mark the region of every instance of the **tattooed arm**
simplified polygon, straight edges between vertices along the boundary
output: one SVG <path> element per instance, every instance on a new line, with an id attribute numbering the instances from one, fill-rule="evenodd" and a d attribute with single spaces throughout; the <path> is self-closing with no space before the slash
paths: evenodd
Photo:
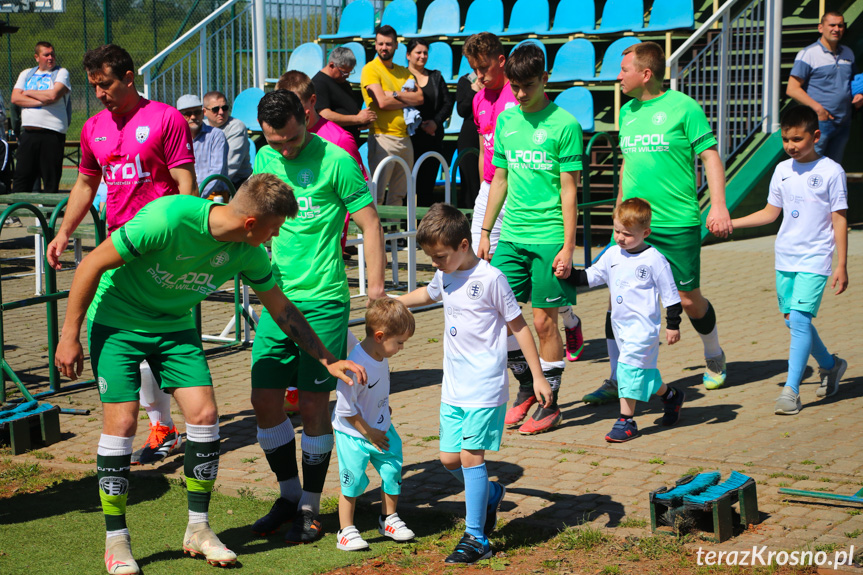
<path id="1" fill-rule="evenodd" d="M 262 292 L 256 292 L 259 298 L 283 332 L 289 337 L 305 352 L 322 363 L 332 375 L 350 385 L 354 384 L 353 380 L 346 372 L 350 371 L 356 374 L 358 383 L 366 384 L 366 374 L 363 367 L 351 361 L 343 360 L 339 361 L 333 355 L 323 344 L 303 315 L 293 303 L 289 301 L 279 287 L 275 286 L 269 290 Z"/>

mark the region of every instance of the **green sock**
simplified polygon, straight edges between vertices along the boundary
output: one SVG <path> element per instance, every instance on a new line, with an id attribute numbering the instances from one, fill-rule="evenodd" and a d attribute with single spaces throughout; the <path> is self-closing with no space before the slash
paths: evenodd
<path id="1" fill-rule="evenodd" d="M 219 440 L 202 443 L 186 440 L 184 470 L 188 494 L 188 505 L 189 511 L 199 513 L 207 513 L 212 491 L 217 476 L 219 464 Z"/>
<path id="2" fill-rule="evenodd" d="M 97 474 L 100 498 L 106 524 L 106 531 L 115 531 L 127 528 L 125 517 L 129 484 L 128 480 L 131 460 L 131 454 L 115 456 L 97 455 Z"/>

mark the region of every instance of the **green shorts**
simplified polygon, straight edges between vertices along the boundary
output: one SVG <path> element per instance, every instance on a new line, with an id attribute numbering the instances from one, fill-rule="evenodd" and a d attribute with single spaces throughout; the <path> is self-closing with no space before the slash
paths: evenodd
<path id="1" fill-rule="evenodd" d="M 97 379 L 101 402 L 108 403 L 138 401 L 141 386 L 140 363 L 147 360 L 161 389 L 168 391 L 180 387 L 212 386 L 212 380 L 199 335 L 194 329 L 167 333 L 144 333 L 117 329 L 88 321 L 88 337 L 92 368 Z"/>
<path id="2" fill-rule="evenodd" d="M 387 432 L 389 447 L 387 452 L 380 452 L 372 443 L 365 439 L 356 437 L 337 430 L 334 431 L 339 468 L 339 475 L 342 494 L 348 497 L 357 497 L 363 494 L 369 483 L 366 471 L 369 461 L 378 472 L 382 480 L 382 492 L 391 495 L 399 495 L 401 491 L 401 478 L 403 462 L 402 441 L 392 424 Z"/>
<path id="3" fill-rule="evenodd" d="M 622 362 L 617 365 L 617 378 L 620 398 L 631 399 L 643 402 L 649 401 L 651 397 L 657 393 L 662 386 L 662 380 L 659 370 L 655 368 L 650 369 L 633 366 Z"/>
<path id="4" fill-rule="evenodd" d="M 301 350 L 278 326 L 269 313 L 265 310 L 257 327 L 252 352 L 252 388 L 279 389 L 294 387 L 304 391 L 329 392 L 336 388 L 337 381 L 320 362 Z M 338 359 L 344 359 L 346 352 L 346 336 L 350 309 L 348 302 L 328 301 L 293 302 L 305 317 L 326 348 Z"/>
<path id="5" fill-rule="evenodd" d="M 562 248 L 562 244 L 526 244 L 500 241 L 492 259 L 491 264 L 502 272 L 506 277 L 517 301 L 524 303 L 530 302 L 533 308 L 552 308 L 575 304 L 577 292 L 574 287 L 557 279 L 553 272 L 553 260 Z"/>
<path id="6" fill-rule="evenodd" d="M 700 271 L 701 229 L 699 225 L 690 227 L 668 228 L 651 228 L 651 234 L 645 239 L 645 243 L 654 247 L 668 260 L 678 291 L 691 291 L 700 287 Z"/>
<path id="7" fill-rule="evenodd" d="M 794 310 L 809 313 L 816 318 L 829 276 L 805 272 L 789 272 L 776 270 L 776 286 L 780 313 L 787 314 Z"/>
<path id="8" fill-rule="evenodd" d="M 457 453 L 463 450 L 482 450 L 499 451 L 504 427 L 506 409 L 506 403 L 497 407 L 475 408 L 463 408 L 441 403 L 439 440 L 441 452 Z"/>

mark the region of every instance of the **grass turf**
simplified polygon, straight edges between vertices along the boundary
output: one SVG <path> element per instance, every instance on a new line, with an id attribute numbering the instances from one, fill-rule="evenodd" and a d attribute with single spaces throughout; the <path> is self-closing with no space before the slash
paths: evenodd
<path id="1" fill-rule="evenodd" d="M 63 574 L 104 573 L 104 521 L 99 502 L 95 475 L 53 484 L 41 492 L 15 495 L 0 502 L 0 574 L 41 573 Z M 213 526 L 222 541 L 239 555 L 238 566 L 252 573 L 300 575 L 323 572 L 361 562 L 386 552 L 399 545 L 377 533 L 377 509 L 360 501 L 356 516 L 358 527 L 371 547 L 370 551 L 349 553 L 336 550 L 335 536 L 338 520 L 334 511 L 321 515 L 327 536 L 315 544 L 292 547 L 285 546 L 282 539 L 287 526 L 277 533 L 266 538 L 253 535 L 248 526 L 268 511 L 272 502 L 245 497 L 236 498 L 214 492 L 210 510 Z M 144 575 L 185 573 L 190 575 L 216 572 L 203 560 L 183 556 L 182 539 L 187 519 L 186 492 L 183 486 L 172 484 L 164 478 L 134 477 L 131 484 L 127 521 L 132 537 L 132 550 Z M 420 544 L 454 528 L 454 520 L 450 515 L 424 510 L 404 517 L 418 536 Z"/>

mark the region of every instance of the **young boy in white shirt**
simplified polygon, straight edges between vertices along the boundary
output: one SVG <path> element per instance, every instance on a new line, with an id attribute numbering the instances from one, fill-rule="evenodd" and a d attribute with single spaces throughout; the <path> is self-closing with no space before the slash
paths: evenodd
<path id="1" fill-rule="evenodd" d="M 413 316 L 402 303 L 394 299 L 383 298 L 375 301 L 367 311 L 365 320 L 366 338 L 352 349 L 349 358 L 366 369 L 368 385 L 348 385 L 341 381 L 336 390 L 337 400 L 332 419 L 339 465 L 341 492 L 339 503 L 340 530 L 337 535 L 337 548 L 346 551 L 364 550 L 369 547 L 354 524 L 356 498 L 364 492 L 369 482 L 365 471 L 370 461 L 381 477 L 382 510 L 379 520 L 379 533 L 398 541 L 408 541 L 415 535 L 398 516 L 396 509 L 401 487 L 401 474 L 403 461 L 401 440 L 391 422 L 389 365 L 387 359 L 403 349 L 405 342 L 414 334 L 415 324 Z"/>
<path id="2" fill-rule="evenodd" d="M 791 332 L 787 379 L 780 397 L 776 400 L 774 412 L 778 415 L 795 415 L 802 409 L 799 388 L 809 355 L 815 358 L 819 366 L 820 386 L 816 393 L 819 398 L 828 397 L 838 392 L 838 385 L 847 367 L 847 362 L 828 352 L 811 321 L 817 314 L 831 270 L 833 251 L 837 250 L 838 258 L 831 285 L 837 296 L 846 290 L 848 283 L 847 266 L 847 189 L 845 172 L 841 166 L 829 158 L 819 156 L 814 147 L 820 137 L 817 114 L 806 105 L 790 109 L 783 117 L 780 124 L 784 150 L 791 157 L 777 165 L 770 184 L 767 204 L 761 211 L 731 221 L 734 228 L 756 227 L 774 222 L 782 212 L 783 219 L 775 244 L 776 283 L 779 307 Z"/>
<path id="3" fill-rule="evenodd" d="M 670 346 L 680 339 L 679 327 L 682 305 L 668 261 L 659 251 L 643 242 L 650 233 L 651 211 L 649 203 L 641 198 L 631 198 L 621 203 L 615 210 L 613 216 L 616 245 L 609 248 L 595 264 L 585 270 L 574 270 L 569 275 L 562 264 L 558 265 L 555 275 L 573 285 L 589 286 L 608 285 L 611 298 L 611 325 L 620 350 L 617 372 L 621 414 L 611 430 L 605 437 L 606 441 L 616 443 L 629 441 L 640 435 L 634 418 L 636 401 L 648 401 L 652 395 L 658 395 L 664 403 L 663 426 L 670 426 L 678 423 L 680 409 L 685 399 L 685 392 L 663 383 L 657 366 L 661 318 L 660 313 L 659 296 L 667 311 L 666 340 Z"/>
<path id="4" fill-rule="evenodd" d="M 502 484 L 489 481 L 484 457 L 487 450 L 498 451 L 501 443 L 509 391 L 507 371 L 507 326 L 515 335 L 533 375 L 533 389 L 541 405 L 548 408 L 552 401 L 551 387 L 543 374 L 534 340 L 505 276 L 487 262 L 478 258 L 471 247 L 470 223 L 460 211 L 450 205 L 439 203 L 432 206 L 417 228 L 417 241 L 437 269 L 431 283 L 399 298 L 408 308 L 442 301 L 445 309 L 444 361 L 440 426 L 440 457 L 443 464 L 465 487 L 466 531 L 453 553 L 446 558 L 447 563 L 470 564 L 493 555 L 487 537 L 495 527 L 497 510 L 506 490 Z"/>

